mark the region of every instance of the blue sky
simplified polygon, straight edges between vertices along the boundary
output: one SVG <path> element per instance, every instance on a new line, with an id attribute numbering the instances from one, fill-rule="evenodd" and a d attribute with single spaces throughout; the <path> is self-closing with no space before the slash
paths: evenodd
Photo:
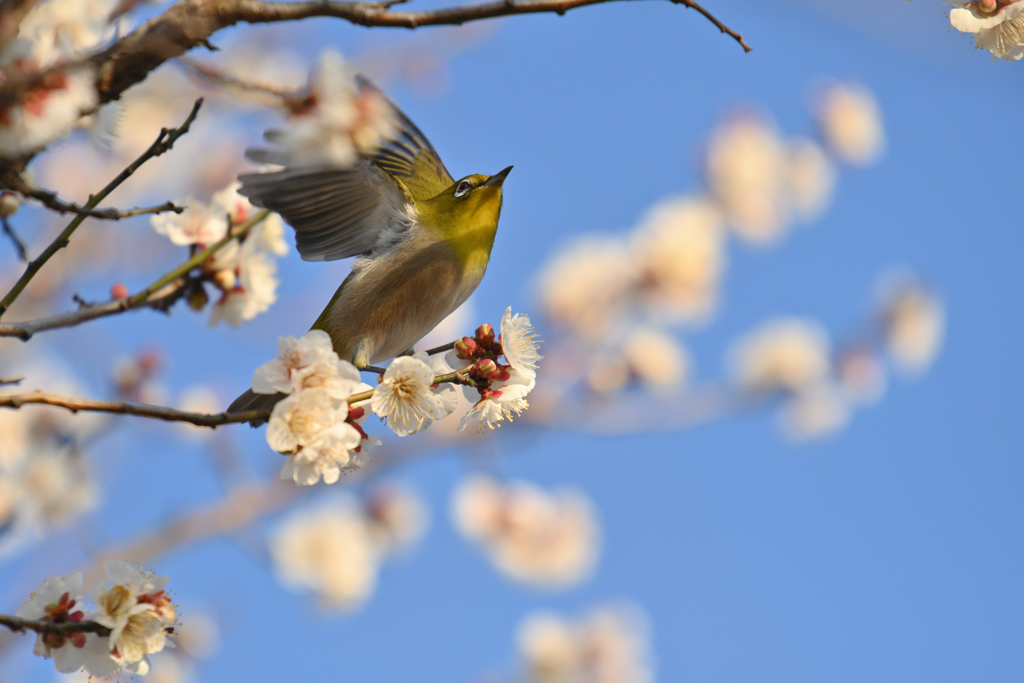
<path id="1" fill-rule="evenodd" d="M 440 99 L 420 99 L 401 86 L 390 93 L 430 137 L 454 175 L 492 173 L 513 163 L 493 262 L 474 300 L 479 315 L 496 319 L 505 306 L 533 309 L 530 277 L 556 247 L 583 231 L 626 231 L 654 201 L 694 187 L 700 141 L 722 113 L 749 101 L 767 109 L 785 133 L 811 132 L 810 92 L 827 77 L 859 81 L 875 91 L 886 120 L 889 152 L 877 167 L 843 173 L 834 205 L 823 220 L 769 251 L 732 246 L 722 309 L 714 325 L 691 340 L 702 377 L 720 373 L 723 351 L 736 335 L 775 314 L 813 315 L 837 331 L 869 311 L 876 277 L 891 266 L 914 266 L 944 293 L 949 335 L 935 368 L 917 382 L 895 382 L 882 403 L 859 412 L 848 429 L 824 442 L 794 446 L 779 436 L 772 414 L 760 413 L 681 433 L 609 438 L 569 432 L 493 440 L 505 473 L 547 486 L 576 485 L 596 501 L 605 534 L 605 551 L 593 580 L 559 594 L 526 590 L 501 579 L 448 524 L 448 495 L 467 465 L 456 453 L 437 453 L 400 471 L 430 501 L 435 521 L 422 546 L 408 559 L 385 568 L 378 591 L 365 609 L 352 616 L 320 619 L 308 603 L 276 585 L 266 568 L 224 540 L 159 560 L 183 605 L 206 605 L 226 620 L 223 647 L 199 672 L 199 680 L 469 681 L 513 670 L 516 623 L 535 607 L 579 613 L 594 603 L 625 598 L 642 606 L 652 619 L 658 680 L 667 681 L 1019 681 L 1024 675 L 1024 549 L 1021 536 L 1024 435 L 1022 424 L 1024 234 L 1016 198 L 1016 153 L 1023 146 L 1021 64 L 994 63 L 952 31 L 937 2 L 754 2 L 706 3 L 755 47 L 749 55 L 690 10 L 666 3 L 616 3 L 555 16 L 503 20 L 491 38 L 451 60 L 450 90 Z M 319 312 L 348 266 L 303 263 L 292 253 L 283 264 L 279 303 L 247 327 L 212 330 L 182 309 L 169 318 L 147 312 L 100 322 L 84 333 L 52 333 L 41 343 L 77 366 L 88 349 L 131 351 L 157 339 L 167 351 L 172 389 L 208 380 L 234 395 L 275 347 L 277 335 L 301 333 Z M 115 467 L 98 519 L 108 539 L 138 531 L 168 514 L 220 494 L 202 454 L 155 425 L 110 436 L 100 458 Z M 411 37 L 317 21 L 290 28 L 313 48 L 331 44 L 348 54 Z M 269 472 L 278 464 L 258 433 L 245 433 L 246 456 L 255 471 Z M 32 571 L 63 554 L 65 536 L 39 549 Z M 11 675 L 47 681 L 45 664 L 19 664 Z M 166 495 L 147 495 L 133 482 L 156 476 Z M 27 566 L 13 565 L 0 576 L 28 584 Z"/>

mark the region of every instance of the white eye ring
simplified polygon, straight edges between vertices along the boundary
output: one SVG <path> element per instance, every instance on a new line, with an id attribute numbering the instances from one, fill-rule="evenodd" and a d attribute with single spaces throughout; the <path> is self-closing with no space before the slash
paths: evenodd
<path id="1" fill-rule="evenodd" d="M 464 180 L 465 181 L 460 182 L 455 191 L 454 196 L 457 198 L 464 196 L 472 187 L 470 183 Z"/>

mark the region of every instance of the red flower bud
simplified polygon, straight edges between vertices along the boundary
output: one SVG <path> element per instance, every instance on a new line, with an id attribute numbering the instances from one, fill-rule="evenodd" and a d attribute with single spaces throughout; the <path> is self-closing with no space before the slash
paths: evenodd
<path id="1" fill-rule="evenodd" d="M 129 298 L 129 293 L 127 287 L 122 283 L 119 282 L 114 284 L 111 288 L 111 298 L 121 300 Z"/>
<path id="2" fill-rule="evenodd" d="M 500 373 L 500 369 L 493 359 L 482 359 L 476 365 L 476 374 L 482 378 L 490 380 L 493 379 L 496 374 Z"/>
<path id="3" fill-rule="evenodd" d="M 464 336 L 456 342 L 454 348 L 459 359 L 471 360 L 479 347 L 476 342 L 472 337 Z"/>
<path id="4" fill-rule="evenodd" d="M 495 335 L 493 327 L 489 324 L 483 324 L 478 327 L 476 331 L 476 339 L 482 346 L 487 347 L 491 346 L 494 343 Z"/>

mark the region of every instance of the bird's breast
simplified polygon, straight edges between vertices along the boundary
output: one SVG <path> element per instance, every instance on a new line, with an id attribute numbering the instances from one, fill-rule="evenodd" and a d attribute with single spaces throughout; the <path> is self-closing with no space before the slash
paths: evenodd
<path id="1" fill-rule="evenodd" d="M 469 263 L 458 257 L 447 243 L 419 233 L 383 253 L 355 262 L 352 275 L 322 317 L 320 325 L 330 334 L 340 355 L 361 366 L 391 358 L 409 349 L 442 320 L 465 301 L 482 279 L 487 262 Z"/>

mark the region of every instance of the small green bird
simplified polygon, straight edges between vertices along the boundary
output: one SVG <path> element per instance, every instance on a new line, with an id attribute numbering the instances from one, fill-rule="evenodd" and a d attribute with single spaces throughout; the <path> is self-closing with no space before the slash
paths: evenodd
<path id="1" fill-rule="evenodd" d="M 287 168 L 281 171 L 240 175 L 241 192 L 255 205 L 275 211 L 295 229 L 297 250 L 305 261 L 323 261 L 358 256 L 350 272 L 313 326 L 328 333 L 339 356 L 360 368 L 404 353 L 471 296 L 485 274 L 497 229 L 502 203 L 502 187 L 512 165 L 491 176 L 474 174 L 455 181 L 426 137 L 391 101 L 382 96 L 398 125 L 398 132 L 371 157 L 360 159 L 353 167 Z M 256 394 L 249 389 L 231 404 L 228 411 L 269 410 L 284 396 Z M 248 155 L 259 162 L 270 157 L 264 150 L 249 150 Z M 360 87 L 374 87 L 362 79 Z"/>

